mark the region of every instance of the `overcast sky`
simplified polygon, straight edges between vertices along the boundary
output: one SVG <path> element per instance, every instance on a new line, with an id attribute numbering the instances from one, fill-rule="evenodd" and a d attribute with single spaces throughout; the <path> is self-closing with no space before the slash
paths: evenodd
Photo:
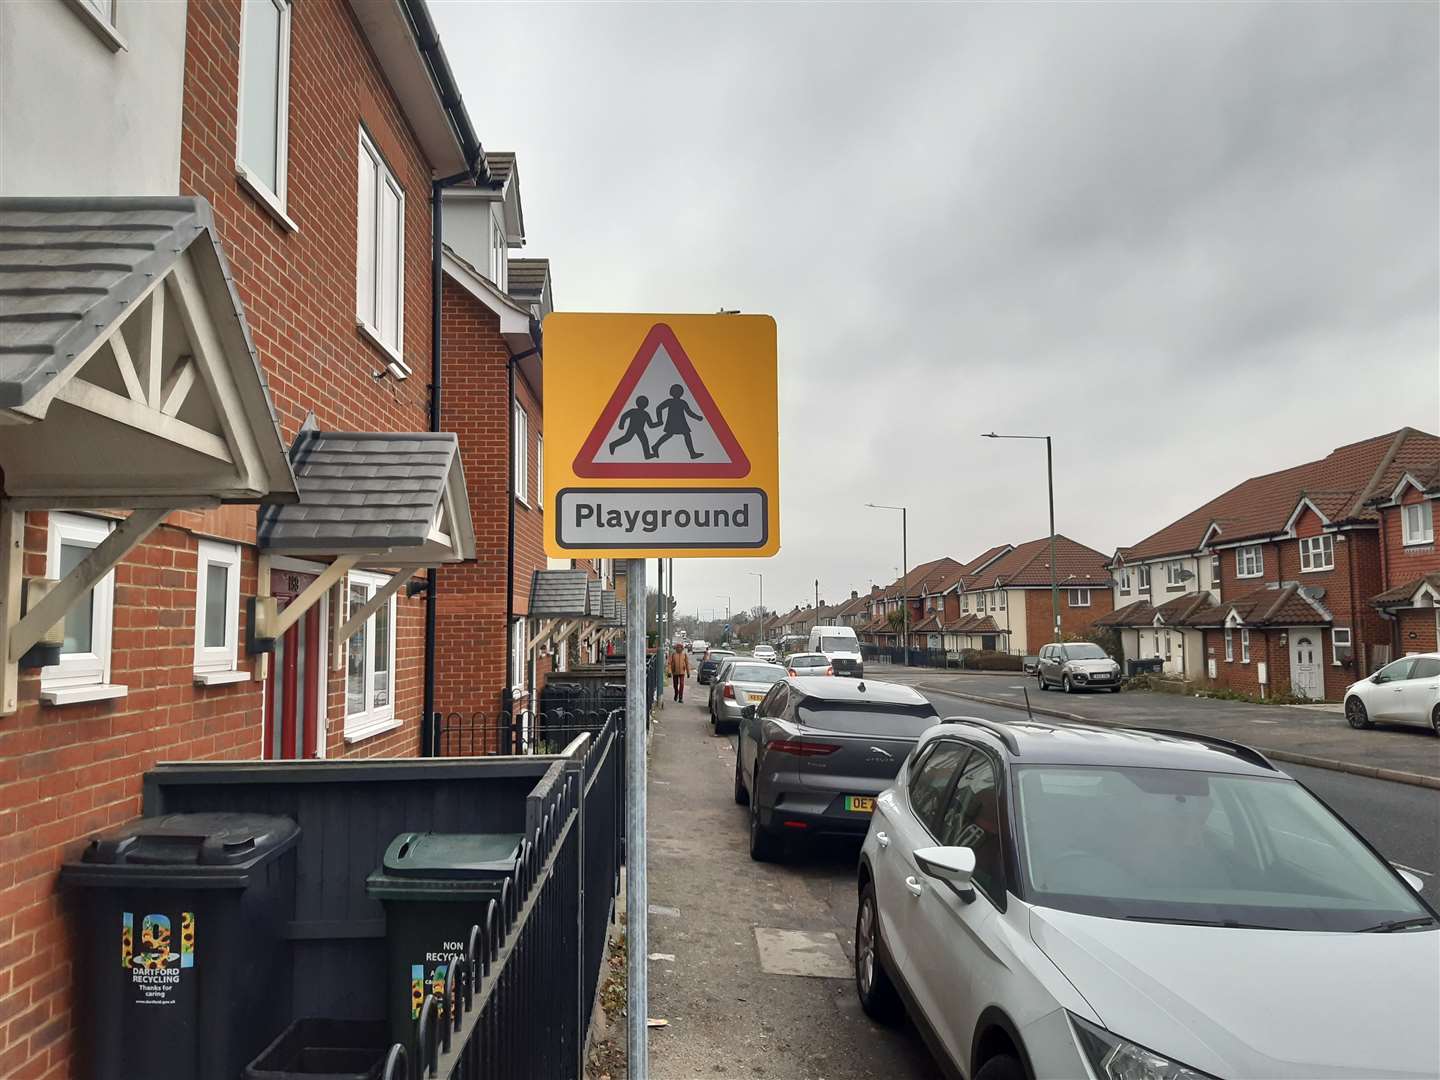
<path id="1" fill-rule="evenodd" d="M 1246 477 L 1321 456 L 1336 446 L 1408 424 L 1440 431 L 1440 7 L 1430 3 L 1035 6 L 486 5 L 431 1 L 472 119 L 486 148 L 517 151 L 528 242 L 524 254 L 549 257 L 559 309 L 706 313 L 722 307 L 772 313 L 779 324 L 783 548 L 774 560 L 676 560 L 680 610 L 755 604 L 762 570 L 767 606 L 787 608 L 820 590 L 826 602 L 892 579 L 900 562 L 899 514 L 863 508 L 866 501 L 909 505 L 910 563 L 1034 538 L 1047 532 L 1043 444 L 981 440 L 980 431 L 1054 435 L 1057 530 L 1105 552 L 1144 536 Z"/>

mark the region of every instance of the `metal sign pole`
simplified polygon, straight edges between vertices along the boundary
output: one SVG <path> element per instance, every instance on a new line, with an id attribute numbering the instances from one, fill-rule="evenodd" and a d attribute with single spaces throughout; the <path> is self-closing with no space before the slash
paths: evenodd
<path id="1" fill-rule="evenodd" d="M 648 697 L 646 679 L 646 606 L 645 559 L 628 559 L 626 593 L 626 848 L 627 1052 L 629 1080 L 648 1080 L 648 889 L 646 859 L 646 801 Z"/>

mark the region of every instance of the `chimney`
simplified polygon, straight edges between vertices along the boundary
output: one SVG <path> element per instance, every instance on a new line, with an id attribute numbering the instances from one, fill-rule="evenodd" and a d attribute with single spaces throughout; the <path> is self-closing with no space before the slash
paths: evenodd
<path id="1" fill-rule="evenodd" d="M 858 591 L 852 589 L 851 594 L 851 599 L 854 600 L 858 598 Z"/>

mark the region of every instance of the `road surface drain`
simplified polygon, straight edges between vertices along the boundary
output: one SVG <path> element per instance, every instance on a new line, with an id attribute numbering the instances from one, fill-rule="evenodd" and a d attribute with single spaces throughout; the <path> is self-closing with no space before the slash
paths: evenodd
<path id="1" fill-rule="evenodd" d="M 771 974 L 843 979 L 851 978 L 850 964 L 833 932 L 810 932 L 757 927 L 755 933 L 762 970 Z"/>

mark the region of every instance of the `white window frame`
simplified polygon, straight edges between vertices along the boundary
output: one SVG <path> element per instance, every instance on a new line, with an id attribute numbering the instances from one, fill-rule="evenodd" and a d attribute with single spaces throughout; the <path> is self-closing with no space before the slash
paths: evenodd
<path id="1" fill-rule="evenodd" d="M 238 671 L 238 643 L 241 554 L 239 545 L 202 539 L 198 543 L 196 570 L 196 607 L 193 669 L 196 682 L 205 685 L 217 685 L 249 680 L 250 673 Z M 225 642 L 219 646 L 207 648 L 204 641 L 206 608 L 208 601 L 208 570 L 213 564 L 226 568 L 225 627 Z"/>
<path id="2" fill-rule="evenodd" d="M 1323 533 L 1308 537 L 1299 538 L 1301 571 L 1306 572 L 1318 572 L 1334 569 L 1334 535 Z"/>
<path id="3" fill-rule="evenodd" d="M 1240 648 L 1241 662 L 1247 664 L 1251 662 L 1250 641 L 1250 633 L 1248 628 L 1240 628 Z"/>
<path id="4" fill-rule="evenodd" d="M 364 627 L 346 642 L 345 673 L 344 737 L 347 742 L 354 742 L 398 728 L 403 722 L 395 716 L 396 679 L 397 605 L 393 592 L 386 602 L 366 620 Z M 382 617 L 389 619 L 388 650 L 389 691 L 386 704 L 377 708 L 374 704 L 375 679 L 373 646 L 377 620 Z M 366 651 L 364 671 L 366 709 L 351 713 L 348 689 L 350 651 L 362 634 Z M 369 598 L 389 580 L 390 575 L 354 570 L 347 577 L 342 599 L 342 611 L 348 620 L 350 612 L 350 594 L 352 586 L 362 586 Z"/>
<path id="5" fill-rule="evenodd" d="M 1341 647 L 1353 649 L 1353 637 L 1351 629 L 1347 627 L 1334 627 L 1331 632 L 1332 644 L 1332 666 L 1341 666 L 1342 662 L 1338 656 L 1338 651 Z M 1343 642 L 1340 636 L 1343 635 Z"/>
<path id="6" fill-rule="evenodd" d="M 1405 547 L 1434 543 L 1434 528 L 1432 504 L 1428 501 L 1401 504 L 1402 542 Z M 1411 528 L 1411 511 L 1416 511 L 1416 526 Z"/>
<path id="7" fill-rule="evenodd" d="M 1240 546 L 1235 549 L 1236 578 L 1256 578 L 1263 577 L 1264 567 L 1263 547 L 1258 544 Z"/>
<path id="8" fill-rule="evenodd" d="M 113 52 L 125 51 L 129 46 L 118 30 L 118 7 L 121 0 L 68 0 L 69 6 L 101 41 L 108 48 Z"/>
<path id="9" fill-rule="evenodd" d="M 492 282 L 503 291 L 508 290 L 508 245 L 503 222 L 503 210 L 497 202 L 492 208 L 490 216 L 490 269 Z"/>
<path id="10" fill-rule="evenodd" d="M 1226 663 L 1233 663 L 1234 659 L 1234 649 L 1233 630 L 1227 626 L 1224 630 L 1225 657 Z"/>
<path id="11" fill-rule="evenodd" d="M 999 602 L 999 610 L 1004 611 L 1007 609 L 1007 590 L 998 590 L 996 595 L 997 595 Z"/>
<path id="12" fill-rule="evenodd" d="M 358 137 L 357 166 L 357 254 L 356 317 L 359 330 L 389 358 L 388 369 L 397 378 L 406 378 L 411 370 L 403 357 L 405 280 L 405 192 L 374 142 L 361 126 Z M 381 262 L 382 201 L 379 196 L 382 185 L 390 188 L 397 196 L 397 231 L 395 239 L 396 321 L 393 340 L 389 340 L 378 324 L 381 307 L 380 289 L 383 278 Z M 372 219 L 367 223 L 362 212 L 358 179 L 359 167 L 368 161 L 376 176 L 376 196 Z M 365 264 L 367 235 L 370 265 Z M 369 296 L 369 316 L 366 305 L 367 292 Z"/>
<path id="13" fill-rule="evenodd" d="M 1133 580 L 1131 571 L 1128 567 L 1124 567 L 1119 570 L 1118 579 L 1118 588 L 1121 595 L 1129 595 L 1133 590 Z"/>
<path id="14" fill-rule="evenodd" d="M 1220 587 L 1221 577 L 1221 555 L 1217 552 L 1213 552 L 1210 557 L 1210 572 L 1211 576 L 1210 587 L 1218 591 Z"/>
<path id="15" fill-rule="evenodd" d="M 1148 592 L 1151 588 L 1151 568 L 1147 565 L 1142 565 L 1137 568 L 1137 592 Z"/>
<path id="16" fill-rule="evenodd" d="M 528 632 L 528 620 L 522 616 L 512 620 L 510 632 L 512 700 L 520 700 L 527 692 L 527 681 L 526 677 L 527 665 L 526 651 Z"/>
<path id="17" fill-rule="evenodd" d="M 528 507 L 530 503 L 528 488 L 528 415 L 519 401 L 514 403 L 512 426 L 514 475 L 512 479 L 515 495 L 520 502 Z"/>
<path id="18" fill-rule="evenodd" d="M 288 134 L 288 85 L 290 80 L 291 0 L 242 0 L 241 26 L 239 40 L 238 94 L 235 163 L 238 176 L 246 188 L 292 232 L 299 228 L 287 214 Z M 279 12 L 279 36 L 276 78 L 276 181 L 274 189 L 243 161 L 243 136 L 245 121 L 245 22 L 250 4 L 270 2 Z"/>
<path id="19" fill-rule="evenodd" d="M 92 588 L 91 652 L 62 655 L 58 664 L 41 668 L 41 701 L 56 705 L 123 697 L 128 693 L 128 687 L 111 684 L 112 639 L 114 618 L 114 572 L 113 568 Z M 46 575 L 53 579 L 60 579 L 61 548 L 64 543 L 94 549 L 109 535 L 115 524 L 110 520 L 82 515 L 53 512 L 49 516 Z"/>
<path id="20" fill-rule="evenodd" d="M 536 464 L 536 508 L 543 511 L 544 507 L 544 441 L 542 435 L 537 435 Z"/>
<path id="21" fill-rule="evenodd" d="M 1067 603 L 1070 608 L 1087 608 L 1091 606 L 1091 590 L 1088 588 L 1073 588 L 1067 590 Z M 1083 595 L 1083 601 L 1079 599 Z"/>
<path id="22" fill-rule="evenodd" d="M 1166 578 L 1167 588 L 1178 587 L 1183 589 L 1185 582 L 1183 577 L 1184 567 L 1183 560 L 1173 560 L 1166 563 Z"/>

